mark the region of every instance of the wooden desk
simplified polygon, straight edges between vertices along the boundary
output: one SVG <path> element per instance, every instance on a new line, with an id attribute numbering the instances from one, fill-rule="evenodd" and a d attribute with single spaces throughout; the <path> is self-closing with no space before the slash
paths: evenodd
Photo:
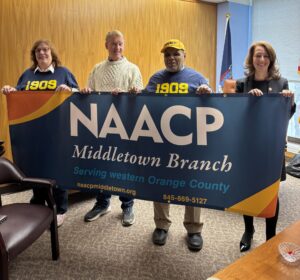
<path id="1" fill-rule="evenodd" d="M 221 280 L 259 280 L 300 280 L 300 264 L 299 260 L 296 264 L 285 264 L 278 250 L 278 245 L 283 242 L 291 242 L 300 245 L 300 221 L 299 221 L 291 225 L 267 242 L 261 245 L 246 255 L 242 257 L 224 269 L 211 276 Z"/>

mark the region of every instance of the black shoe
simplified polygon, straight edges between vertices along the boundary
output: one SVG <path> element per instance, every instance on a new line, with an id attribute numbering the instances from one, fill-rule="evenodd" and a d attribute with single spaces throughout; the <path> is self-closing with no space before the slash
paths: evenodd
<path id="1" fill-rule="evenodd" d="M 105 215 L 106 214 L 111 211 L 111 206 L 109 205 L 108 207 L 104 208 L 96 203 L 94 207 L 84 216 L 84 221 L 86 222 L 90 222 L 95 220 L 101 216 Z"/>
<path id="2" fill-rule="evenodd" d="M 202 233 L 188 233 L 187 238 L 187 240 L 188 248 L 193 251 L 200 251 L 202 248 L 203 244 L 203 240 L 201 234 Z"/>
<path id="3" fill-rule="evenodd" d="M 169 232 L 163 229 L 157 228 L 156 228 L 153 233 L 152 238 L 153 243 L 157 245 L 161 245 L 159 246 L 165 245 L 168 233 Z"/>
<path id="4" fill-rule="evenodd" d="M 251 248 L 251 244 L 253 237 L 253 235 L 255 231 L 253 230 L 254 231 L 250 232 L 245 231 L 240 242 L 240 252 L 244 252 L 250 249 Z"/>

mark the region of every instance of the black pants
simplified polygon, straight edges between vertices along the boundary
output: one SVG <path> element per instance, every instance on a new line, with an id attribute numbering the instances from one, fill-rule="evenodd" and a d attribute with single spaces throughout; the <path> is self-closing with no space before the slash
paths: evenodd
<path id="1" fill-rule="evenodd" d="M 57 214 L 63 214 L 67 212 L 68 204 L 68 191 L 57 186 L 53 188 L 53 195 L 57 208 Z M 33 188 L 33 196 L 30 201 L 30 203 L 34 204 L 38 204 L 45 205 L 46 200 L 45 199 L 46 195 L 45 190 L 41 189 Z"/>
<path id="2" fill-rule="evenodd" d="M 278 198 L 276 209 L 275 216 L 270 218 L 266 218 L 266 240 L 268 240 L 274 236 L 276 235 L 276 227 L 278 219 L 279 211 L 279 200 Z M 253 232 L 254 231 L 253 218 L 252 216 L 243 215 L 245 226 L 245 231 L 249 232 Z"/>
<path id="3" fill-rule="evenodd" d="M 110 200 L 112 195 L 110 194 L 106 194 L 99 192 L 97 194 L 96 200 L 96 204 L 101 207 L 106 208 L 110 205 Z M 134 203 L 134 199 L 132 198 L 119 196 L 119 200 L 122 202 L 121 207 L 123 210 L 127 208 L 132 207 Z"/>

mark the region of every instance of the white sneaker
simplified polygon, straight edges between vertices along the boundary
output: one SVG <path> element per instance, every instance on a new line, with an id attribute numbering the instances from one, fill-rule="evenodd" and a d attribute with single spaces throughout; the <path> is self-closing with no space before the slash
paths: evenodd
<path id="1" fill-rule="evenodd" d="M 57 217 L 57 227 L 60 227 L 64 222 L 64 220 L 66 216 L 66 214 L 58 214 Z"/>

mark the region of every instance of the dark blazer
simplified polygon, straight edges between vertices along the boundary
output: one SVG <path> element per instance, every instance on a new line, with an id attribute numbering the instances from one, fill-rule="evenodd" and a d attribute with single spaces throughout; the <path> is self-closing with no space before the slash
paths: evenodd
<path id="1" fill-rule="evenodd" d="M 285 89 L 289 89 L 288 83 L 287 79 L 281 77 L 277 80 L 270 80 L 268 83 L 268 92 L 266 93 L 279 93 L 283 90 Z M 253 77 L 245 77 L 247 78 L 240 79 L 236 81 L 236 92 L 239 93 L 247 93 L 251 90 L 253 89 Z M 281 177 L 281 181 L 286 181 L 286 177 L 285 158 L 284 157 L 283 161 Z M 293 107 L 292 105 L 290 117 L 295 113 L 296 108 L 296 104 L 295 103 Z"/>
<path id="2" fill-rule="evenodd" d="M 287 79 L 281 77 L 277 80 L 270 80 L 268 86 L 268 92 L 266 93 L 278 93 L 285 89 L 289 89 Z M 236 85 L 236 92 L 239 93 L 247 93 L 251 90 L 253 89 L 253 77 L 248 77 L 241 79 L 237 80 Z"/>
<path id="3" fill-rule="evenodd" d="M 279 93 L 283 90 L 285 89 L 289 89 L 288 83 L 287 79 L 280 77 L 282 78 L 276 79 L 278 80 L 273 79 L 268 82 L 268 92 L 266 93 Z M 236 93 L 247 93 L 251 90 L 253 89 L 253 76 L 249 77 L 247 77 L 240 79 L 236 80 Z M 292 117 L 296 110 L 296 104 L 294 104 L 291 109 L 291 112 L 290 117 Z"/>

